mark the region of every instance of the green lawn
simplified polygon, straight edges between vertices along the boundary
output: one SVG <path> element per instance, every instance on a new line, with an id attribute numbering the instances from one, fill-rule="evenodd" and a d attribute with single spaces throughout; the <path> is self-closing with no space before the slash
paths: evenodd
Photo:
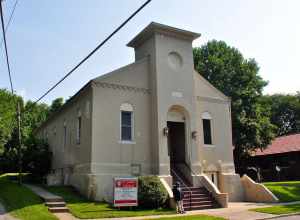
<path id="1" fill-rule="evenodd" d="M 252 211 L 260 212 L 264 213 L 275 214 L 287 214 L 300 212 L 300 204 L 294 204 L 290 205 L 285 205 L 275 206 L 263 208 L 252 209 Z"/>
<path id="2" fill-rule="evenodd" d="M 24 220 L 58 220 L 55 216 L 49 212 L 46 206 L 44 205 L 42 200 L 31 191 L 27 188 L 9 180 L 8 175 L 0 175 L 0 200 L 3 204 L 8 212 L 19 219 Z"/>
<path id="3" fill-rule="evenodd" d="M 291 181 L 287 182 L 270 182 L 264 183 L 265 186 L 275 194 L 280 201 L 281 202 L 285 202 L 300 201 L 300 181 Z"/>
<path id="4" fill-rule="evenodd" d="M 106 203 L 102 202 L 92 202 L 86 199 L 75 192 L 74 192 L 72 188 L 68 187 L 47 187 L 46 189 L 55 194 L 63 197 L 71 213 L 78 218 L 84 219 L 91 218 L 103 218 L 124 217 L 143 216 L 156 215 L 175 214 L 174 210 L 167 209 L 145 210 L 134 208 L 132 210 L 124 209 L 119 210 L 113 207 Z"/>
<path id="5" fill-rule="evenodd" d="M 185 216 L 171 217 L 165 217 L 159 218 L 157 219 L 170 220 L 172 219 L 177 220 L 225 220 L 225 219 L 220 217 L 216 217 L 204 215 L 193 215 L 189 216 Z"/>
<path id="6" fill-rule="evenodd" d="M 287 182 L 270 182 L 264 183 L 265 186 L 275 194 L 280 201 L 281 202 L 289 202 L 300 201 L 300 181 L 291 181 Z M 274 206 L 263 208 L 252 209 L 252 211 L 254 211 L 272 214 L 288 214 L 293 213 L 300 212 L 300 204 L 294 204 L 290 205 L 286 205 Z"/>

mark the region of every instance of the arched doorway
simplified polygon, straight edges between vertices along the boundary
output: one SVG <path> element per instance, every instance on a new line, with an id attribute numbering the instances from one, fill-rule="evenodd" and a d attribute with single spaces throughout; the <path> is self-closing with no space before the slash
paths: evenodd
<path id="1" fill-rule="evenodd" d="M 170 164 L 171 174 L 173 177 L 173 181 L 177 181 L 181 182 L 186 185 L 190 185 L 190 176 L 186 168 L 188 163 L 187 137 L 188 129 L 187 130 L 188 117 L 187 113 L 183 107 L 179 106 L 174 106 L 169 109 L 167 117 L 168 137 L 168 149 L 170 160 Z"/>

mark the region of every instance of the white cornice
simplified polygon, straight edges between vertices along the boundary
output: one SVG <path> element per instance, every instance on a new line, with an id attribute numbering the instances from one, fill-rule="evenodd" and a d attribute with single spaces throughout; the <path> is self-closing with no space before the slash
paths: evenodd
<path id="1" fill-rule="evenodd" d="M 211 97 L 201 96 L 197 96 L 197 100 L 200 101 L 204 101 L 216 103 L 227 104 L 231 103 L 230 102 L 230 100 L 224 100 L 219 98 Z"/>
<path id="2" fill-rule="evenodd" d="M 126 85 L 115 84 L 111 83 L 101 82 L 93 82 L 93 85 L 98 86 L 96 87 L 107 88 L 118 90 L 130 91 L 138 93 L 149 94 L 150 94 L 150 90 L 146 88 L 135 87 Z"/>

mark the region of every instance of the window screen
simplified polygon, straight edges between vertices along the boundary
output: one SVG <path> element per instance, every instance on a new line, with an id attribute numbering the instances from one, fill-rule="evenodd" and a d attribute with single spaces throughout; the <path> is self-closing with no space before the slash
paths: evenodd
<path id="1" fill-rule="evenodd" d="M 79 144 L 80 144 L 81 138 L 81 125 L 82 123 L 81 116 L 78 116 L 77 119 L 77 126 L 76 139 L 76 143 Z"/>
<path id="2" fill-rule="evenodd" d="M 132 139 L 132 112 L 128 111 L 121 111 L 121 139 L 127 141 L 131 141 Z"/>
<path id="3" fill-rule="evenodd" d="M 202 119 L 203 121 L 203 128 L 204 140 L 204 144 L 209 145 L 213 144 L 212 143 L 211 127 L 211 120 L 209 119 Z"/>
<path id="4" fill-rule="evenodd" d="M 63 150 L 66 146 L 67 138 L 67 128 L 65 124 L 63 127 Z"/>

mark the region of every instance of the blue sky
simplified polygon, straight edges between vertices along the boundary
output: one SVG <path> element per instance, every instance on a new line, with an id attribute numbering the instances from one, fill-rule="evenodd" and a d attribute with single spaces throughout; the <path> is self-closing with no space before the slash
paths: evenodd
<path id="1" fill-rule="evenodd" d="M 268 94 L 277 93 L 294 93 L 300 90 L 300 73 L 299 69 L 300 57 L 300 30 L 299 26 L 300 16 L 300 1 L 296 0 L 230 0 L 226 1 L 216 0 L 153 0 L 148 6 L 77 71 L 53 92 L 42 101 L 49 102 L 57 97 L 68 97 L 72 95 L 91 79 L 134 61 L 134 53 L 132 48 L 125 47 L 127 43 L 140 31 L 152 21 L 158 22 L 201 33 L 202 37 L 194 42 L 194 46 L 198 46 L 212 39 L 223 40 L 230 45 L 238 48 L 246 58 L 255 58 L 260 67 L 260 75 L 270 82 L 264 92 Z M 82 58 L 86 55 L 146 0 L 87 0 L 83 1 L 65 0 L 38 1 L 34 0 L 20 0 L 7 35 L 14 84 L 16 91 L 27 99 L 36 99 L 47 89 L 57 81 Z M 0 88 L 10 88 L 5 65 L 2 46 L 0 58 Z M 3 2 L 6 21 L 14 3 L 14 0 L 7 0 Z"/>

